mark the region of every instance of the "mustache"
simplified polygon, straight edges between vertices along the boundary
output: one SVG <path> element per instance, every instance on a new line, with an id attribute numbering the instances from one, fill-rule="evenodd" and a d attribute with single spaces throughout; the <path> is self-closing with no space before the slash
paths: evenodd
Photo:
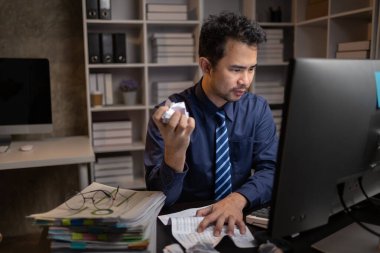
<path id="1" fill-rule="evenodd" d="M 240 85 L 237 87 L 233 88 L 233 90 L 241 90 L 248 91 L 249 86 L 245 85 Z"/>

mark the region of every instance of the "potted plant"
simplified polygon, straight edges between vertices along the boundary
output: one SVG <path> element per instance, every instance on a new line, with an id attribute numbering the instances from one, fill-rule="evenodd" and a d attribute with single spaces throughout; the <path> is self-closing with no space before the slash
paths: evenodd
<path id="1" fill-rule="evenodd" d="M 133 105 L 137 103 L 137 92 L 139 85 L 137 81 L 132 79 L 128 79 L 126 80 L 122 80 L 119 85 L 119 88 L 122 93 L 123 99 L 125 104 L 128 105 Z"/>

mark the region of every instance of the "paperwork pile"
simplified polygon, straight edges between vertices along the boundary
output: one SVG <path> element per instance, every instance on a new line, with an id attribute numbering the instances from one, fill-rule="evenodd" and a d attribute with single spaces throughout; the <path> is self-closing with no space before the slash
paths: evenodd
<path id="1" fill-rule="evenodd" d="M 29 215 L 34 224 L 42 226 L 49 226 L 48 238 L 52 240 L 51 249 L 58 251 L 66 249 L 92 250 L 133 251 L 144 252 L 148 250 L 150 239 L 155 241 L 156 218 L 161 209 L 164 204 L 165 197 L 162 192 L 148 191 L 136 191 L 112 187 L 94 182 L 82 191 L 83 196 L 91 196 L 86 198 L 85 204 L 80 210 L 72 210 L 64 203 L 49 212 Z M 112 206 L 107 209 L 97 209 L 92 202 L 91 195 L 93 191 L 98 191 L 101 190 L 111 193 L 114 198 Z M 151 243 L 152 249 L 154 249 L 156 243 Z"/>

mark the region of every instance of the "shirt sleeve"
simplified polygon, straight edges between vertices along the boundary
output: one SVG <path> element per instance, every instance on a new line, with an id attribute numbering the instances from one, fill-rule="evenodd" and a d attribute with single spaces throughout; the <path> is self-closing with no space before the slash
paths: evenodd
<path id="1" fill-rule="evenodd" d="M 185 164 L 185 170 L 181 173 L 176 172 L 164 162 L 164 145 L 163 140 L 156 125 L 151 118 L 149 121 L 146 139 L 146 144 L 144 156 L 145 173 L 145 177 L 146 185 L 148 190 L 161 191 L 165 194 L 166 198 L 165 203 L 168 206 L 174 204 L 179 197 L 182 191 L 183 185 L 183 181 L 188 171 L 187 164 Z"/>
<path id="2" fill-rule="evenodd" d="M 255 135 L 255 145 L 253 154 L 254 172 L 252 176 L 238 189 L 236 191 L 244 196 L 248 201 L 247 208 L 252 208 L 252 207 L 265 205 L 269 203 L 271 199 L 274 176 L 276 166 L 278 143 L 278 138 L 276 132 L 276 128 L 271 111 L 268 104 L 266 102 L 262 111 L 258 112 L 259 118 L 255 127 L 256 128 Z"/>

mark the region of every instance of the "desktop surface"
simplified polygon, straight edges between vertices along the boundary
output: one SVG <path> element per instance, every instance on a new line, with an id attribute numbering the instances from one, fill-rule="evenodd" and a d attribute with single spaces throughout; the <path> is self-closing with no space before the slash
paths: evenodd
<path id="1" fill-rule="evenodd" d="M 293 252 L 310 253 L 320 252 L 317 250 L 312 248 L 311 245 L 339 230 L 353 223 L 352 220 L 342 212 L 341 212 L 330 217 L 329 224 L 313 229 L 303 233 L 299 236 L 288 240 L 293 248 Z M 47 237 L 47 230 L 45 229 L 40 234 L 36 234 L 12 237 L 4 237 L 2 242 L 0 244 L 0 252 L 5 253 L 22 253 L 26 252 L 35 253 L 46 253 L 51 252 L 50 247 L 50 243 Z M 372 208 L 367 201 L 365 201 L 352 207 L 352 211 L 360 221 L 380 225 L 380 218 L 378 210 Z M 176 242 L 171 233 L 171 226 L 164 226 L 161 221 L 157 220 L 157 253 L 161 253 L 163 248 L 166 246 Z M 243 252 L 258 252 L 257 248 L 241 249 L 237 248 L 229 238 L 224 238 L 215 249 L 221 252 L 232 252 L 236 253 Z M 196 203 L 177 204 L 169 208 L 164 208 L 160 214 L 165 214 L 180 211 L 189 208 L 205 206 L 211 203 L 209 202 L 198 202 Z M 251 232 L 263 231 L 263 229 L 249 225 L 247 225 Z"/>

